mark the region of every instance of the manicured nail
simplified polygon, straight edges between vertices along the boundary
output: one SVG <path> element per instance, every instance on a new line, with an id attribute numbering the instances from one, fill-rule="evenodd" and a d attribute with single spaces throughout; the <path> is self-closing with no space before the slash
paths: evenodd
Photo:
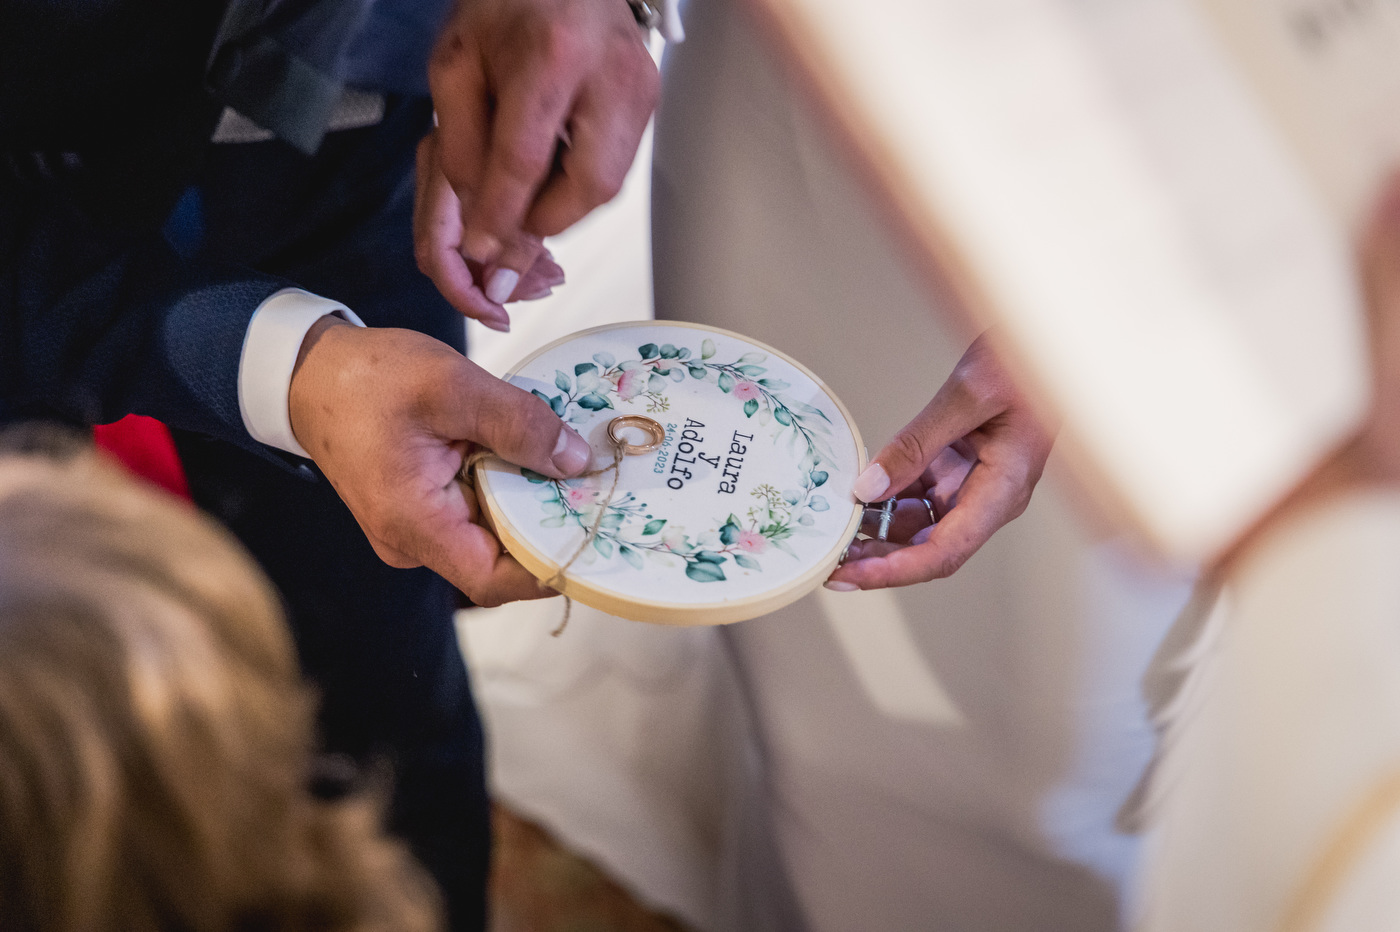
<path id="1" fill-rule="evenodd" d="M 496 259 L 501 250 L 501 244 L 495 237 L 483 232 L 470 232 L 465 235 L 463 246 L 464 250 L 468 256 L 480 263 L 487 264 Z"/>
<path id="2" fill-rule="evenodd" d="M 529 292 L 518 295 L 517 301 L 532 301 L 541 299 L 550 295 L 553 293 L 553 288 L 544 284 L 542 284 Z"/>
<path id="3" fill-rule="evenodd" d="M 858 591 L 859 587 L 852 583 L 844 581 L 833 580 L 829 580 L 823 585 L 830 590 L 840 592 Z"/>
<path id="4" fill-rule="evenodd" d="M 563 269 L 556 266 L 555 270 L 544 276 L 544 282 L 551 287 L 555 287 L 564 284 L 566 280 L 566 276 Z"/>
<path id="5" fill-rule="evenodd" d="M 855 482 L 853 490 L 856 497 L 862 501 L 869 502 L 880 500 L 884 498 L 889 485 L 889 478 L 884 468 L 877 462 L 869 465 L 860 475 Z"/>
<path id="6" fill-rule="evenodd" d="M 577 433 L 565 425 L 561 430 L 552 457 L 552 463 L 559 472 L 566 476 L 572 476 L 584 470 L 591 460 L 591 449 L 586 441 Z"/>
<path id="7" fill-rule="evenodd" d="M 485 292 L 487 298 L 497 304 L 504 304 L 511 297 L 520 278 L 519 272 L 506 268 L 500 268 L 492 272 L 488 279 Z"/>
<path id="8" fill-rule="evenodd" d="M 481 324 L 489 329 L 502 333 L 506 333 L 510 332 L 510 322 L 508 317 L 506 318 L 482 318 L 478 320 Z"/>

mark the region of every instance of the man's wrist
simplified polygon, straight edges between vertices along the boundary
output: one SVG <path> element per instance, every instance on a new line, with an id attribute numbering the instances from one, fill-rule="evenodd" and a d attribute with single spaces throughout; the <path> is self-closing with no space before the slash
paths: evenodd
<path id="1" fill-rule="evenodd" d="M 295 381 L 297 373 L 301 368 L 307 356 L 327 329 L 336 326 L 353 326 L 350 322 L 343 318 L 336 315 L 326 315 L 315 322 L 308 331 L 299 349 L 291 380 Z"/>
<path id="2" fill-rule="evenodd" d="M 329 346 L 340 335 L 332 332 L 343 328 L 358 329 L 348 321 L 333 315 L 328 315 L 316 321 L 308 331 L 301 345 L 288 387 L 288 409 L 289 429 L 304 451 L 315 446 L 312 441 L 315 398 L 325 397 L 326 367 L 319 365 L 320 357 L 334 355 L 333 348 Z M 310 459 L 315 457 L 310 453 L 305 453 Z"/>
<path id="3" fill-rule="evenodd" d="M 259 442 L 298 456 L 310 457 L 292 430 L 289 407 L 290 387 L 294 371 L 304 356 L 308 333 L 331 314 L 361 327 L 363 323 L 344 305 L 299 289 L 287 288 L 265 299 L 251 318 L 245 338 L 238 379 L 240 413 L 250 436 Z"/>

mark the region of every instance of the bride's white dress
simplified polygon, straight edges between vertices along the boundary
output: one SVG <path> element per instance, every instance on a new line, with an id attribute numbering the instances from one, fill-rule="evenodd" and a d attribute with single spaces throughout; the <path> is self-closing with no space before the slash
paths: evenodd
<path id="1" fill-rule="evenodd" d="M 722 629 L 665 630 L 578 611 L 562 638 L 549 639 L 559 603 L 518 606 L 464 624 L 480 698 L 491 729 L 494 779 L 502 796 L 608 866 L 641 896 L 705 930 L 1017 930 L 1092 932 L 1118 927 L 1138 842 L 1113 830 L 1113 816 L 1151 754 L 1152 740 L 1137 686 L 1143 667 L 1188 593 L 1184 581 L 1154 577 L 1138 565 L 1121 542 L 1091 535 L 1070 511 L 1054 459 L 1027 513 L 1002 531 L 952 579 L 900 590 L 847 594 L 821 591 L 772 616 Z M 686 43 L 669 52 L 653 188 L 657 313 L 738 330 L 790 353 L 823 377 L 851 409 L 873 451 L 927 402 L 971 340 L 938 312 L 815 121 L 799 103 L 739 10 L 710 0 L 690 4 Z"/>

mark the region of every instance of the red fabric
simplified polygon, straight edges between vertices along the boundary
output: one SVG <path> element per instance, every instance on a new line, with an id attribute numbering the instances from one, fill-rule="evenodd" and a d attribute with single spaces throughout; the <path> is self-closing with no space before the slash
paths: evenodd
<path id="1" fill-rule="evenodd" d="M 162 422 L 146 416 L 129 415 L 115 423 L 96 426 L 94 432 L 96 444 L 116 458 L 132 472 L 179 497 L 189 499 L 188 483 L 170 432 Z"/>

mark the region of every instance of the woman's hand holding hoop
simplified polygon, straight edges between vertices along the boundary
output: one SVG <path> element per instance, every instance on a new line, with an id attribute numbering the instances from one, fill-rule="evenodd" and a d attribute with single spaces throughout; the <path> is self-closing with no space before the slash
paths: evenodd
<path id="1" fill-rule="evenodd" d="M 984 333 L 969 347 L 949 378 L 925 409 L 881 450 L 856 483 L 855 493 L 862 501 L 877 502 L 893 497 L 897 502 L 886 540 L 861 540 L 852 545 L 842 566 L 834 572 L 826 586 L 841 591 L 901 586 L 950 576 L 998 530 L 1025 510 L 1052 447 L 1054 432 L 1038 420 L 994 356 Z M 868 511 L 862 531 L 875 534 L 873 513 Z"/>

